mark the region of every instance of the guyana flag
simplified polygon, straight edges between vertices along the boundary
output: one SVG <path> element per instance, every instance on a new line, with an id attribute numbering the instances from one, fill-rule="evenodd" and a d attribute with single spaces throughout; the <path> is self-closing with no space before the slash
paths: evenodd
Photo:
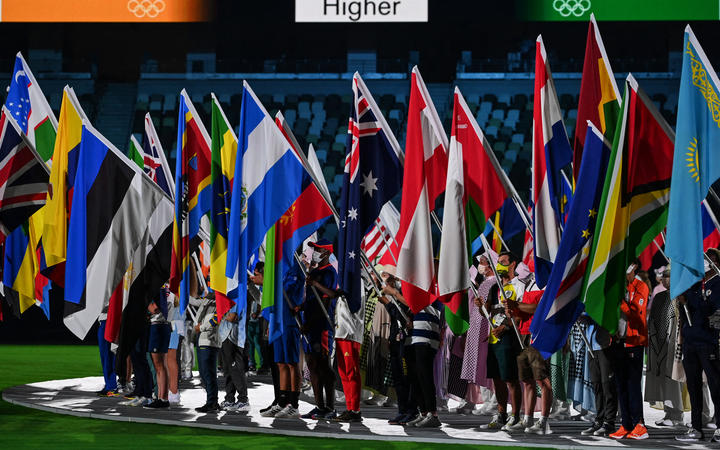
<path id="1" fill-rule="evenodd" d="M 438 276 L 438 294 L 446 304 L 446 321 L 452 332 L 457 335 L 464 333 L 469 327 L 469 313 L 466 293 L 470 285 L 469 268 L 473 254 L 470 244 L 485 230 L 486 222 L 495 212 L 499 211 L 511 191 L 510 185 L 496 158 L 459 89 L 456 87 L 454 97 L 453 118 L 448 156 L 448 165 Z"/>
<path id="2" fill-rule="evenodd" d="M 227 255 L 227 242 L 232 181 L 234 177 L 237 146 L 237 139 L 217 99 L 213 93 L 212 98 L 211 140 L 211 164 L 212 196 L 210 220 L 210 286 L 216 293 L 217 310 L 219 319 L 234 306 L 234 302 L 227 297 L 227 278 L 225 274 Z"/>
<path id="3" fill-rule="evenodd" d="M 620 110 L 620 95 L 613 72 L 610 65 L 596 21 L 593 13 L 591 15 L 586 44 L 586 48 L 578 107 L 578 112 L 573 145 L 574 150 L 573 163 L 574 178 L 577 179 L 588 127 L 587 122 L 589 120 L 598 127 L 608 141 L 612 142 L 614 138 L 615 127 Z"/>
<path id="4" fill-rule="evenodd" d="M 599 324 L 611 333 L 616 331 L 619 318 L 619 305 L 625 294 L 625 273 L 630 262 L 638 256 L 666 226 L 674 146 L 674 133 L 647 96 L 639 87 L 633 76 L 629 74 L 625 86 L 625 92 L 601 199 L 597 213 L 598 220 L 593 239 L 582 295 L 587 313 Z"/>

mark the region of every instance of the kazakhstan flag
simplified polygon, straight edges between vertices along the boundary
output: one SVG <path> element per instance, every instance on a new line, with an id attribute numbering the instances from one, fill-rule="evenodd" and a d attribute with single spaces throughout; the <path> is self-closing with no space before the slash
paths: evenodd
<path id="1" fill-rule="evenodd" d="M 707 194 L 711 185 L 720 177 L 720 111 L 720 81 L 689 25 L 685 29 L 684 54 L 678 104 L 675 146 L 668 218 L 666 252 L 672 263 L 670 294 L 673 298 L 681 294 L 703 277 L 703 236 L 700 204 Z"/>

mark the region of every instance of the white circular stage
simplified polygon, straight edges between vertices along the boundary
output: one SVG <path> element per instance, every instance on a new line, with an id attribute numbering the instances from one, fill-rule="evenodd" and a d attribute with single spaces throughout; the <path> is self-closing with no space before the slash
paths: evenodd
<path id="1" fill-rule="evenodd" d="M 674 440 L 674 435 L 684 432 L 683 428 L 654 427 L 653 423 L 661 417 L 663 412 L 646 407 L 645 419 L 648 424 L 650 439 L 643 441 L 616 441 L 609 438 L 587 437 L 580 436 L 580 431 L 588 427 L 588 423 L 581 421 L 551 421 L 552 434 L 547 436 L 529 436 L 522 433 L 491 432 L 479 430 L 478 426 L 490 421 L 490 417 L 441 413 L 442 428 L 436 429 L 421 429 L 390 425 L 386 421 L 396 414 L 396 409 L 362 405 L 364 422 L 350 424 L 298 419 L 277 419 L 260 417 L 259 410 L 269 404 L 273 395 L 269 377 L 251 377 L 248 395 L 252 408 L 249 413 L 220 412 L 208 414 L 197 413 L 194 409 L 205 402 L 205 393 L 196 377 L 194 386 L 181 390 L 182 404 L 163 410 L 154 410 L 118 405 L 122 398 L 99 398 L 94 393 L 103 387 L 103 377 L 87 377 L 34 383 L 5 389 L 2 396 L 4 400 L 14 404 L 60 414 L 117 421 L 151 423 L 245 432 L 326 438 L 468 444 L 576 449 L 591 447 L 596 448 L 707 448 L 708 442 L 694 445 L 682 444 Z M 300 409 L 302 413 L 312 409 L 312 405 L 301 400 Z M 219 399 L 223 400 L 224 392 L 221 387 Z M 706 430 L 706 437 L 712 436 L 712 430 Z M 343 405 L 336 401 L 336 407 L 340 410 Z"/>

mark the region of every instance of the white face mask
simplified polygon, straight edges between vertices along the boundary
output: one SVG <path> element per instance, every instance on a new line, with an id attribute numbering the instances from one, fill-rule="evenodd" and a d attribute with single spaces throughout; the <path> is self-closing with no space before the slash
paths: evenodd
<path id="1" fill-rule="evenodd" d="M 323 258 L 322 254 L 316 251 L 312 253 L 312 262 L 318 264 Z"/>

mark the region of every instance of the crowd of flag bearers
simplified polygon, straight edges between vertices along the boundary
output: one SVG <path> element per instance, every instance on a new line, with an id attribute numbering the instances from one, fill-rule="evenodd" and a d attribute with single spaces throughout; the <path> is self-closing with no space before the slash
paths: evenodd
<path id="1" fill-rule="evenodd" d="M 195 357 L 207 400 L 195 411 L 208 415 L 220 410 L 254 415 L 248 396 L 248 377 L 270 371 L 275 392 L 258 414 L 279 419 L 361 422 L 363 401 L 397 407 L 388 424 L 424 428 L 442 427 L 442 414 L 488 415 L 477 431 L 550 435 L 553 419 L 569 419 L 572 410 L 589 424 L 581 435 L 629 439 L 648 439 L 643 403 L 659 404 L 666 416 L 654 426 L 682 425 L 684 411 L 691 410 L 691 424 L 676 439 L 689 442 L 705 439 L 704 430 L 720 425 L 720 413 L 711 418 L 706 403 L 720 404 L 720 286 L 720 234 L 712 203 L 720 201 L 712 186 L 720 176 L 720 161 L 711 151 L 720 144 L 720 81 L 691 29 L 686 27 L 675 133 L 630 73 L 621 96 L 594 17 L 589 25 L 574 144 L 567 136 L 542 36 L 537 38 L 531 192 L 521 197 L 506 174 L 458 87 L 454 89 L 449 140 L 418 69 L 412 68 L 405 149 L 400 146 L 359 73 L 353 79 L 343 185 L 336 209 L 312 145 L 305 154 L 281 113 L 272 119 L 248 84 L 244 83 L 239 127 L 233 129 L 214 95 L 209 133 L 184 89 L 180 95 L 176 168 L 172 172 L 148 114 L 142 144 L 133 138 L 128 154 L 116 148 L 90 124 L 71 87 L 65 87 L 59 119 L 55 118 L 32 72 L 20 53 L 0 120 L 0 231 L 2 235 L 4 296 L 17 315 L 36 303 L 49 315 L 49 287 L 64 289 L 64 324 L 82 340 L 99 320 L 98 338 L 105 385 L 98 395 L 124 398 L 120 404 L 160 410 L 181 404 L 179 386 L 191 379 Z M 507 248 L 503 224 L 513 222 L 525 230 L 525 246 L 519 255 Z M 324 227 L 338 228 L 337 242 L 317 237 Z M 218 366 L 224 378 L 225 398 L 218 396 Z M 651 267 L 649 255 L 663 256 L 663 267 Z M 315 405 L 301 411 L 302 395 Z M 448 411 L 449 398 L 461 403 Z M 399 214 L 391 203 L 401 198 Z"/>

